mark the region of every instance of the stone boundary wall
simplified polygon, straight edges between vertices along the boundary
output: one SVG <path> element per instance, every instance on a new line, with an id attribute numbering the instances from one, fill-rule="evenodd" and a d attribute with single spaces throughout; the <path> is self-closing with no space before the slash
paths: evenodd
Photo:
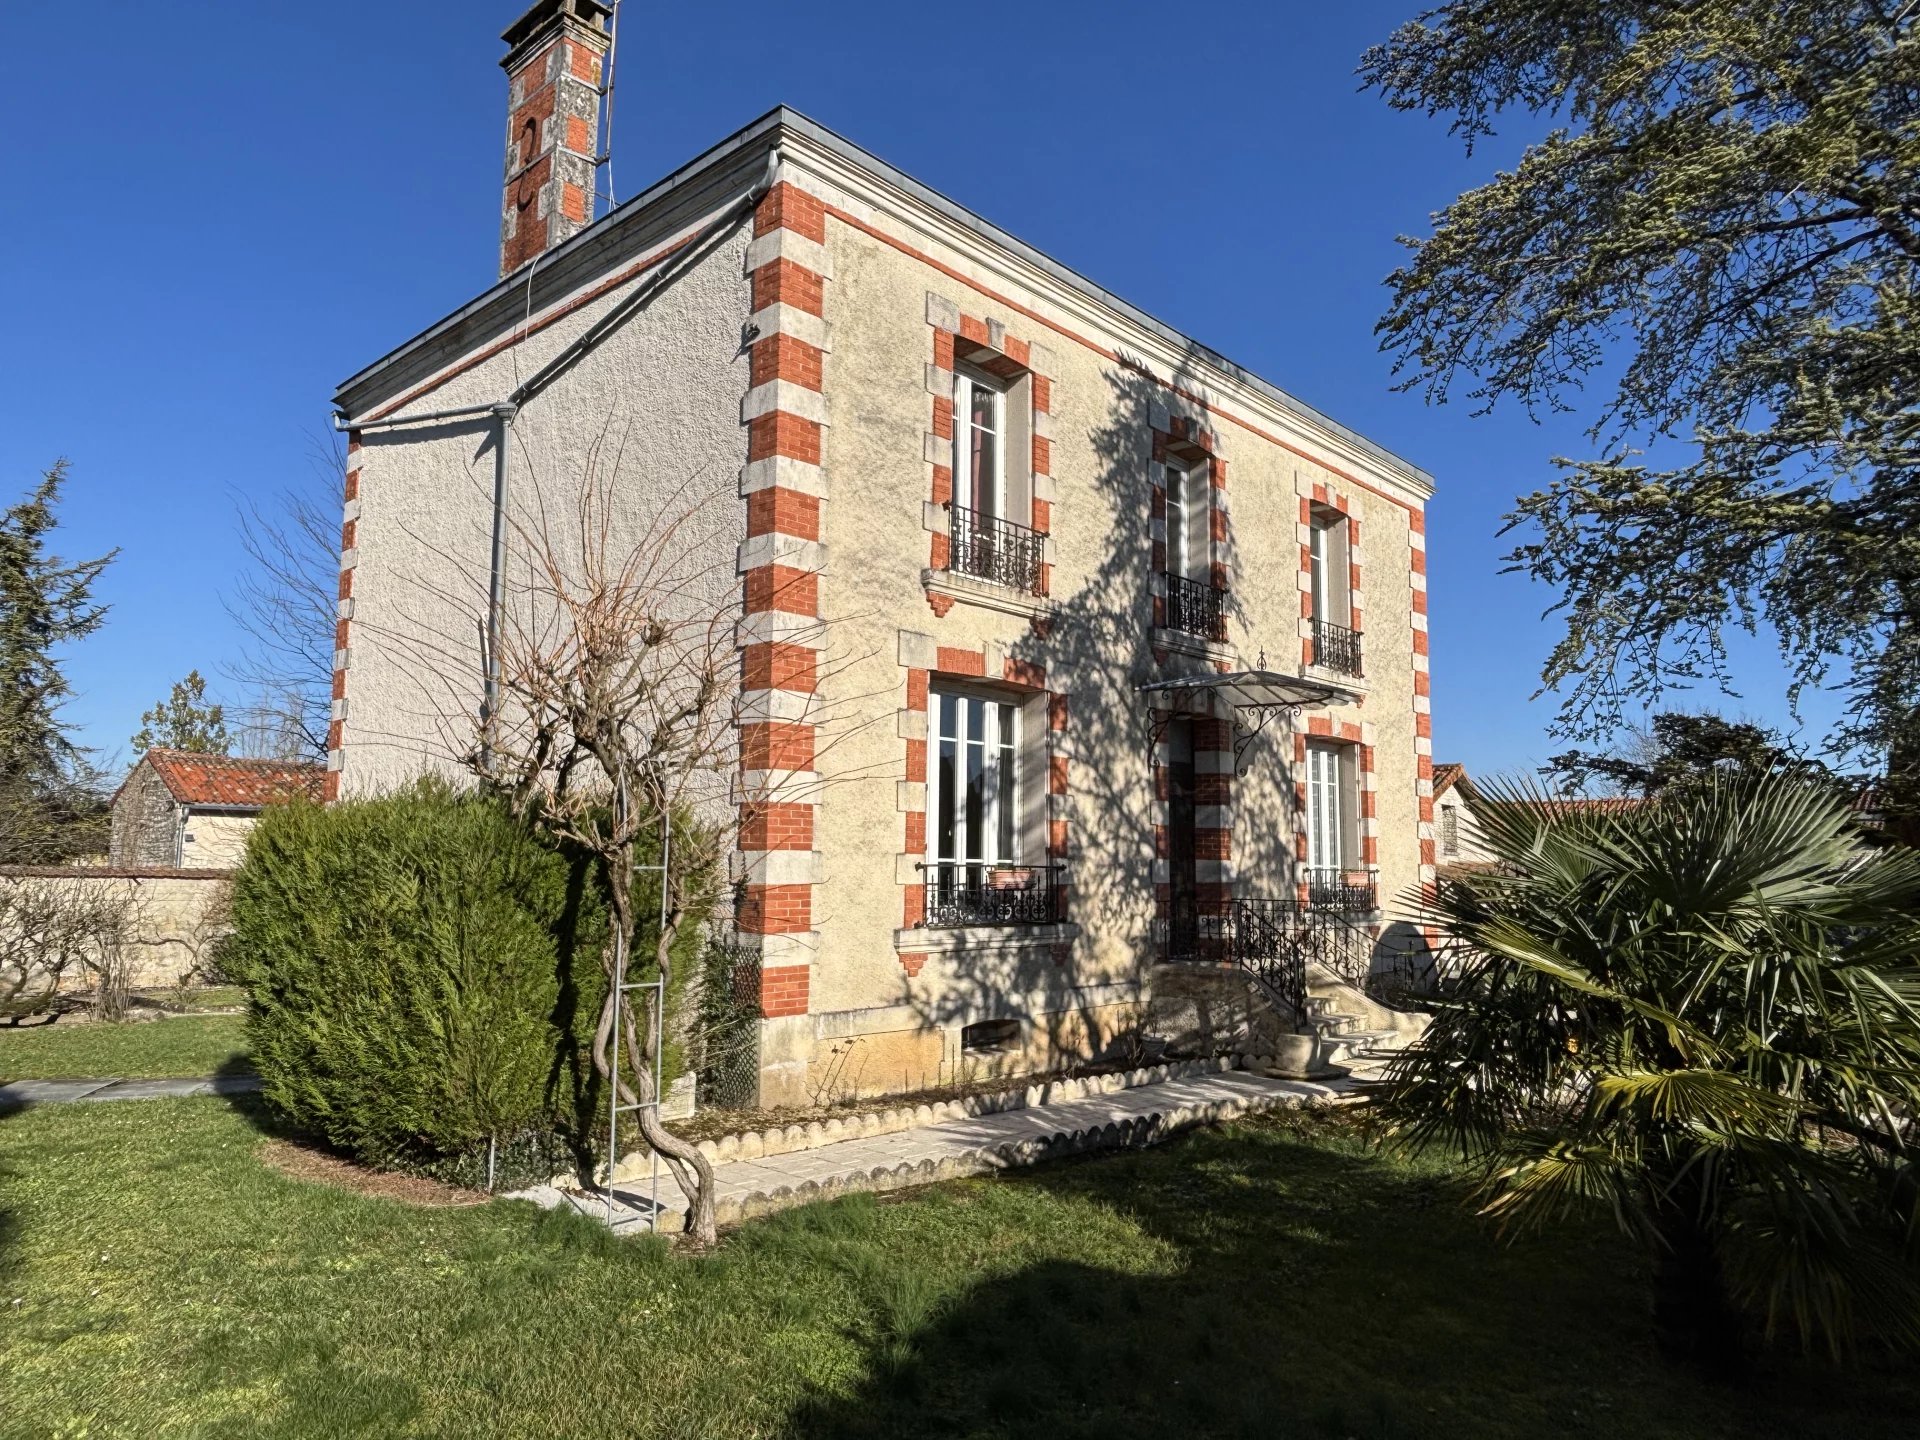
<path id="1" fill-rule="evenodd" d="M 102 889 L 130 897 L 134 907 L 129 948 L 131 967 L 129 983 L 136 988 L 176 986 L 195 970 L 225 925 L 220 917 L 231 872 L 223 870 L 102 867 L 0 867 L 0 886 L 52 885 Z M 63 977 L 62 990 L 82 989 L 93 983 L 85 975 L 71 971 Z"/>

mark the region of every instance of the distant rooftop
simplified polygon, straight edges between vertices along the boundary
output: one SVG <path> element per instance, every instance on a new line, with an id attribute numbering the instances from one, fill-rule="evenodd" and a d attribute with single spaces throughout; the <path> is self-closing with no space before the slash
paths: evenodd
<path id="1" fill-rule="evenodd" d="M 179 804 L 228 808 L 256 808 L 300 797 L 319 800 L 324 771 L 319 765 L 229 757 L 175 750 L 149 749 L 144 757 Z"/>

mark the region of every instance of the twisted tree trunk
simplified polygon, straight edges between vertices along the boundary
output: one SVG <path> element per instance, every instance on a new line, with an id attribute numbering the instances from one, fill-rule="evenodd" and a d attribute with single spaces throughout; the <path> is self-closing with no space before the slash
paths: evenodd
<path id="1" fill-rule="evenodd" d="M 631 859 L 609 860 L 611 926 L 601 956 L 609 984 L 596 1028 L 593 1054 L 596 1068 L 624 1105 L 640 1105 L 633 1113 L 644 1140 L 665 1164 L 688 1202 L 685 1230 L 698 1244 L 709 1245 L 716 1240 L 715 1201 L 712 1165 L 695 1145 L 669 1131 L 659 1115 L 654 1080 L 654 1026 L 638 1024 L 631 1004 L 615 982 L 624 973 L 619 954 L 633 933 Z M 656 964 L 661 983 L 654 1002 L 663 1007 L 671 971 L 670 949 L 684 916 L 676 908 L 667 918 L 656 944 Z M 635 1081 L 630 1085 L 620 1066 L 623 1047 Z"/>

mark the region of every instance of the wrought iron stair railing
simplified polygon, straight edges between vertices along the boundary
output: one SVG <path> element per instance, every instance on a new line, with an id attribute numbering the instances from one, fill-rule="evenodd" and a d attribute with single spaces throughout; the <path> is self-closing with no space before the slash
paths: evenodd
<path id="1" fill-rule="evenodd" d="M 1169 911 L 1167 956 L 1169 960 L 1231 965 L 1249 974 L 1303 1023 L 1307 1016 L 1307 987 L 1310 968 L 1317 965 L 1340 980 L 1373 991 L 1374 939 L 1370 929 L 1341 911 L 1302 909 L 1294 897 L 1238 897 L 1206 906 L 1175 900 Z"/>

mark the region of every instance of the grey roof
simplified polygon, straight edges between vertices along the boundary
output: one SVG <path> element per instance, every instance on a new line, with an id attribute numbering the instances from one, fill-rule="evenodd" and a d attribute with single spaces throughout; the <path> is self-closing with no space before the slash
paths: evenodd
<path id="1" fill-rule="evenodd" d="M 1387 469 L 1430 491 L 1434 480 L 1428 472 L 1344 426 L 1276 386 L 1161 321 L 792 108 L 782 105 L 774 108 L 610 212 L 572 238 L 537 259 L 543 270 L 557 271 L 659 201 L 747 153 L 771 147 L 783 133 L 795 134 L 886 181 L 947 219 L 1030 263 L 1063 285 L 1111 309 L 1217 371 L 1350 444 Z M 526 285 L 524 266 L 464 306 L 342 382 L 336 389 L 336 400 L 453 330 Z"/>

